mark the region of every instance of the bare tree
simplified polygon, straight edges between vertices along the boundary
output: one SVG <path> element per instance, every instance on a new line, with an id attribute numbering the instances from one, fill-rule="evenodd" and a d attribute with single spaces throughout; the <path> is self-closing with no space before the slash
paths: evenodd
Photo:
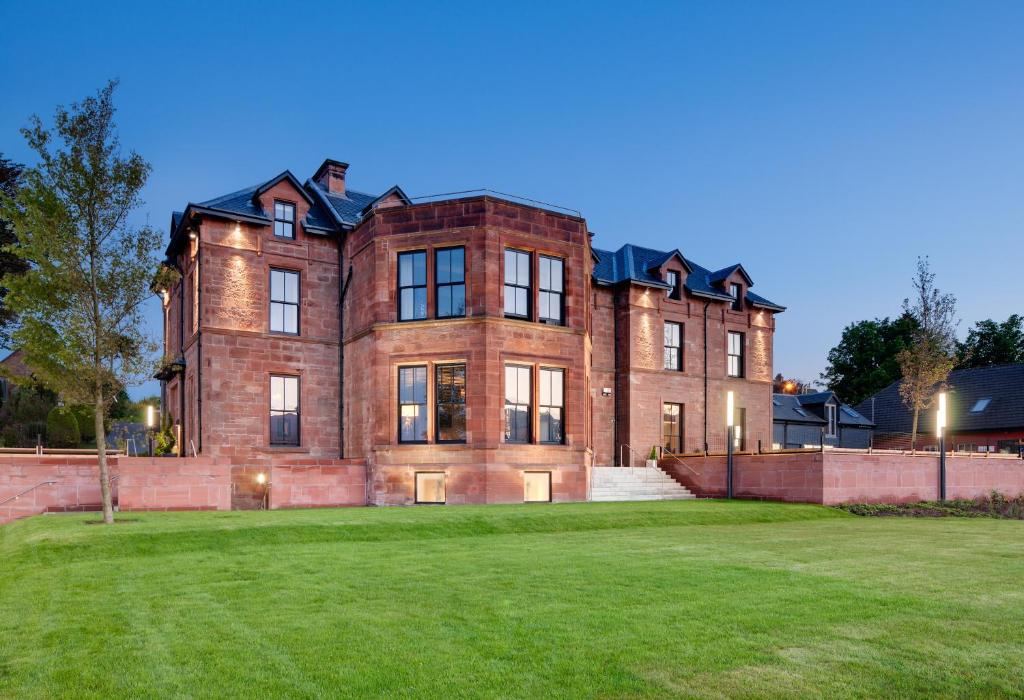
<path id="1" fill-rule="evenodd" d="M 935 275 L 930 270 L 928 258 L 924 257 L 917 260 L 917 272 L 912 282 L 915 293 L 914 298 L 903 300 L 903 311 L 914 318 L 918 324 L 912 335 L 913 342 L 899 353 L 898 358 L 902 379 L 899 390 L 902 401 L 913 413 L 911 443 L 911 449 L 915 448 L 921 412 L 929 408 L 935 395 L 944 385 L 956 361 L 956 298 L 951 294 L 944 294 L 934 286 Z"/>

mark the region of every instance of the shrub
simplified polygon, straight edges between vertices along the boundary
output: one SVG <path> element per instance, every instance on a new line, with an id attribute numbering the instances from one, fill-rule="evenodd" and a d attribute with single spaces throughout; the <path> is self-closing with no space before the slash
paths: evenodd
<path id="1" fill-rule="evenodd" d="M 173 453 L 175 446 L 175 441 L 173 429 L 170 425 L 166 425 L 155 435 L 155 442 L 154 451 L 157 456 L 165 456 Z"/>
<path id="2" fill-rule="evenodd" d="M 74 448 L 79 446 L 81 438 L 78 422 L 72 409 L 64 407 L 54 407 L 47 416 L 47 446 L 58 448 Z"/>
<path id="3" fill-rule="evenodd" d="M 95 411 L 93 407 L 85 405 L 79 405 L 71 408 L 77 422 L 80 434 L 81 440 L 88 442 L 95 441 L 96 437 L 95 424 Z"/>

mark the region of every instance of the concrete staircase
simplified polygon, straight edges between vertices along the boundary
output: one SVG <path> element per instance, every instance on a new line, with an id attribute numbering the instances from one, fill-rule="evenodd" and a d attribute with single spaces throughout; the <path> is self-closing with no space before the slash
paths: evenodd
<path id="1" fill-rule="evenodd" d="M 628 501 L 693 499 L 695 495 L 659 468 L 635 467 L 593 467 L 591 473 L 591 501 Z"/>

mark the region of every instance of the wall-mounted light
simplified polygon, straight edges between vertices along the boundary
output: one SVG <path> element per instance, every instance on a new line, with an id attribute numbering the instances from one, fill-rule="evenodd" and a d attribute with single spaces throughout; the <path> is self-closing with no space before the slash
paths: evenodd
<path id="1" fill-rule="evenodd" d="M 266 483 L 266 473 L 261 472 L 256 475 L 256 483 L 262 486 Z"/>
<path id="2" fill-rule="evenodd" d="M 612 389 L 610 388 L 604 387 L 606 388 L 602 388 L 602 396 L 605 397 L 610 397 L 612 394 Z"/>
<path id="3" fill-rule="evenodd" d="M 193 230 L 189 232 L 189 239 L 193 241 L 197 239 L 197 233 Z"/>

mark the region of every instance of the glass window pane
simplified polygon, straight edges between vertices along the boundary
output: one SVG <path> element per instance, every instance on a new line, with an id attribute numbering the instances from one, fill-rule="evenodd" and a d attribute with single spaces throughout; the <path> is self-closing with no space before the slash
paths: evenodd
<path id="1" fill-rule="evenodd" d="M 285 301 L 293 303 L 298 303 L 298 287 L 299 277 L 298 273 L 291 272 L 283 274 L 285 285 Z"/>
<path id="2" fill-rule="evenodd" d="M 564 371 L 553 372 L 551 406 L 564 407 L 563 393 L 564 391 Z"/>
<path id="3" fill-rule="evenodd" d="M 283 309 L 283 305 L 278 303 L 272 303 L 270 309 L 270 330 L 273 332 L 281 332 L 284 330 Z"/>
<path id="4" fill-rule="evenodd" d="M 453 315 L 452 306 L 452 291 L 451 287 L 440 287 L 437 291 L 438 298 L 437 299 L 437 314 L 441 317 L 445 317 Z"/>
<path id="5" fill-rule="evenodd" d="M 552 284 L 551 289 L 557 292 L 563 292 L 563 262 L 560 260 L 553 260 L 551 264 L 552 266 L 551 274 L 552 280 Z"/>
<path id="6" fill-rule="evenodd" d="M 517 368 L 518 394 L 521 402 L 526 403 L 530 402 L 530 368 L 521 367 Z"/>
<path id="7" fill-rule="evenodd" d="M 400 286 L 407 286 L 413 284 L 413 277 L 412 270 L 413 266 L 412 257 L 408 254 L 401 254 L 399 257 L 399 280 Z"/>
<path id="8" fill-rule="evenodd" d="M 290 333 L 298 333 L 298 307 L 294 305 L 284 305 L 284 325 L 282 331 Z"/>
<path id="9" fill-rule="evenodd" d="M 465 273 L 464 248 L 457 248 L 450 251 L 450 260 L 451 282 L 464 282 L 465 278 Z"/>
<path id="10" fill-rule="evenodd" d="M 271 299 L 275 301 L 282 301 L 283 277 L 283 272 L 276 270 L 271 270 Z"/>
<path id="11" fill-rule="evenodd" d="M 551 289 L 551 274 L 552 260 L 549 258 L 541 257 L 539 263 L 539 284 L 541 289 Z"/>
<path id="12" fill-rule="evenodd" d="M 530 286 L 530 256 L 526 253 L 517 253 L 517 283 L 521 286 Z"/>
<path id="13" fill-rule="evenodd" d="M 438 250 L 435 257 L 436 265 L 435 269 L 436 283 L 441 284 L 450 282 L 451 277 L 450 250 Z"/>
<path id="14" fill-rule="evenodd" d="M 516 257 L 514 251 L 506 249 L 505 252 L 505 260 L 504 264 L 505 270 L 505 284 L 515 284 L 517 279 L 516 270 Z"/>
<path id="15" fill-rule="evenodd" d="M 505 371 L 505 399 L 507 403 L 518 403 L 518 384 L 516 378 L 516 368 L 511 366 L 506 366 Z"/>
<path id="16" fill-rule="evenodd" d="M 414 303 L 413 318 L 420 319 L 424 319 L 427 315 L 426 311 L 427 303 L 427 292 L 426 288 L 416 287 L 414 290 Z"/>
<path id="17" fill-rule="evenodd" d="M 515 308 L 516 309 L 515 313 L 518 315 L 524 316 L 528 315 L 528 303 L 527 290 L 522 288 L 515 288 L 516 297 Z"/>
<path id="18" fill-rule="evenodd" d="M 452 287 L 451 311 L 451 315 L 456 316 L 464 316 L 466 312 L 465 305 L 465 285 L 460 285 Z"/>
<path id="19" fill-rule="evenodd" d="M 426 285 L 426 253 L 415 253 L 413 256 L 413 283 L 417 285 Z"/>
<path id="20" fill-rule="evenodd" d="M 284 409 L 284 385 L 282 377 L 271 377 L 271 409 Z"/>

